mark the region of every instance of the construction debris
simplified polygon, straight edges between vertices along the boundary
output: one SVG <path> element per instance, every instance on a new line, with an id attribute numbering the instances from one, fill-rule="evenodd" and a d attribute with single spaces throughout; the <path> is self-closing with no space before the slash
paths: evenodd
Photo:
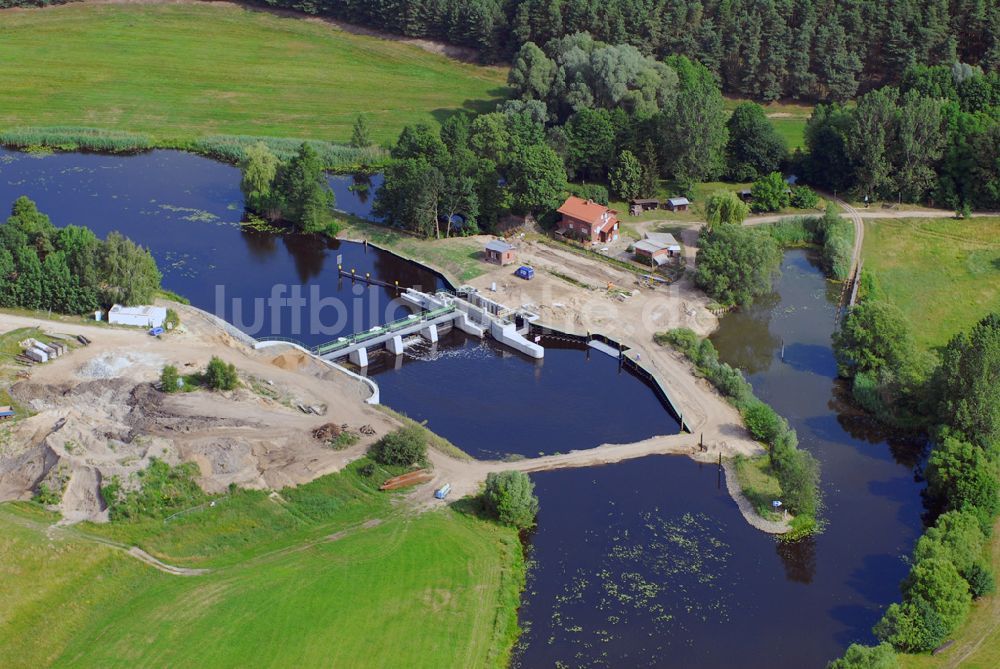
<path id="1" fill-rule="evenodd" d="M 339 426 L 333 423 L 327 423 L 315 428 L 312 432 L 312 436 L 317 440 L 325 442 L 332 441 L 338 437 L 340 433 L 346 430 L 348 426 L 345 424 Z"/>
<path id="2" fill-rule="evenodd" d="M 365 435 L 372 436 L 376 434 L 376 431 L 371 426 L 366 424 L 359 428 L 359 432 Z"/>

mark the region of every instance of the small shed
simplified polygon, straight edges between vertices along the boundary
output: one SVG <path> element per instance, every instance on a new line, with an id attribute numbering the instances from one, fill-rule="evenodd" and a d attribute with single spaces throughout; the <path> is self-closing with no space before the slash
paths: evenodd
<path id="1" fill-rule="evenodd" d="M 671 211 L 687 211 L 690 204 L 689 200 L 684 197 L 678 197 L 676 198 L 669 198 L 666 202 L 666 207 Z"/>
<path id="2" fill-rule="evenodd" d="M 151 328 L 156 327 L 162 327 L 167 317 L 167 308 L 152 306 L 144 306 L 126 307 L 119 304 L 114 304 L 108 313 L 108 323 L 128 325 Z"/>
<path id="3" fill-rule="evenodd" d="M 15 416 L 15 412 L 13 411 L 11 406 L 5 405 L 0 407 L 0 421 L 11 419 Z"/>
<path id="4" fill-rule="evenodd" d="M 647 211 L 659 209 L 661 202 L 657 199 L 645 198 L 647 199 L 634 199 L 630 201 L 630 212 L 632 216 L 637 216 Z"/>
<path id="5" fill-rule="evenodd" d="M 514 261 L 514 247 L 510 244 L 501 240 L 490 240 L 485 247 L 485 258 L 486 262 L 504 266 Z"/>
<path id="6" fill-rule="evenodd" d="M 743 189 L 738 191 L 737 190 L 737 194 L 740 199 L 745 202 L 748 202 L 752 200 L 752 193 L 750 189 Z"/>
<path id="7" fill-rule="evenodd" d="M 675 237 L 669 233 L 647 233 L 646 238 L 636 243 L 633 248 L 637 258 L 654 267 L 665 264 L 669 259 L 679 257 L 681 249 Z"/>

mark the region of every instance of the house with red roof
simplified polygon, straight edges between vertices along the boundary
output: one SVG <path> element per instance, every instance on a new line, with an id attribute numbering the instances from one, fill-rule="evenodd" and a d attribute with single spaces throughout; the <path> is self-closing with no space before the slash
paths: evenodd
<path id="1" fill-rule="evenodd" d="M 570 196 L 557 211 L 562 216 L 557 225 L 557 232 L 569 238 L 580 239 L 594 243 L 605 243 L 617 240 L 619 236 L 619 222 L 617 216 L 618 212 L 600 204 L 574 196 Z"/>

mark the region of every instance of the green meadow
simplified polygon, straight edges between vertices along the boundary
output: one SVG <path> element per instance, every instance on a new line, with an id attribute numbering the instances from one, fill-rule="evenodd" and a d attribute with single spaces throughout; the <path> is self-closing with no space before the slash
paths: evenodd
<path id="1" fill-rule="evenodd" d="M 871 219 L 865 222 L 864 257 L 865 267 L 875 271 L 887 299 L 901 308 L 910 320 L 917 343 L 924 348 L 944 346 L 954 334 L 967 330 L 989 312 L 1000 310 L 1000 218 L 976 217 L 968 220 L 943 219 Z"/>
<path id="2" fill-rule="evenodd" d="M 394 495 L 376 491 L 383 476 L 363 477 L 354 464 L 348 470 L 275 495 L 240 490 L 167 520 L 150 520 L 49 530 L 56 517 L 31 504 L 0 505 L 0 601 L 4 602 L 0 625 L 0 667 L 309 667 L 346 666 L 387 667 L 505 667 L 517 632 L 516 611 L 525 572 L 517 533 L 454 507 L 416 514 L 393 502 Z M 127 555 L 119 546 L 138 545 L 169 564 L 210 570 L 193 577 L 167 574 Z"/>
<path id="3" fill-rule="evenodd" d="M 376 142 L 394 140 L 403 125 L 417 122 L 438 123 L 457 110 L 488 110 L 506 95 L 506 69 L 461 63 L 402 42 L 348 33 L 322 21 L 280 16 L 231 5 L 197 4 L 69 5 L 39 9 L 0 11 L 0 130 L 20 126 L 79 126 L 149 133 L 158 141 L 176 143 L 216 134 L 307 138 L 340 142 L 350 140 L 352 124 L 360 111 L 367 115 Z"/>

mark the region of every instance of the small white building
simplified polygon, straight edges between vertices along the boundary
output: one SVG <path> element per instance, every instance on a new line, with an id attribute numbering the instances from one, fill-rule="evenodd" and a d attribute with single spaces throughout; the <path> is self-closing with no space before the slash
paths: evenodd
<path id="1" fill-rule="evenodd" d="M 108 313 L 108 322 L 112 324 L 118 324 L 154 328 L 163 326 L 167 316 L 167 309 L 163 307 L 147 306 L 126 307 L 119 304 L 114 304 Z"/>

